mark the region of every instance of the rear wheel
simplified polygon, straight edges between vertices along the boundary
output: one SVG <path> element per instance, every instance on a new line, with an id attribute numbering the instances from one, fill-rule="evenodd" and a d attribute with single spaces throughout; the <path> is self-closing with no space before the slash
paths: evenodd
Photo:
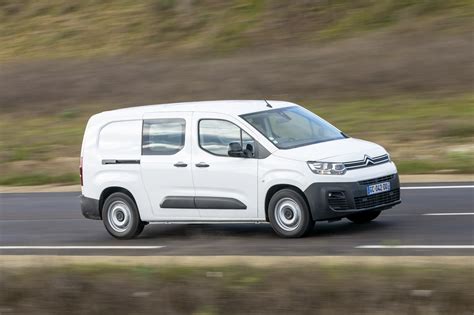
<path id="1" fill-rule="evenodd" d="M 346 218 L 353 222 L 357 224 L 362 224 L 371 222 L 381 214 L 381 211 L 366 211 L 362 212 L 350 215 Z"/>
<path id="2" fill-rule="evenodd" d="M 269 203 L 268 213 L 270 222 L 275 233 L 282 237 L 291 238 L 301 237 L 309 233 L 314 227 L 314 223 L 305 200 L 297 191 L 290 189 L 282 189 L 273 195 Z"/>
<path id="3" fill-rule="evenodd" d="M 102 209 L 102 220 L 108 232 L 114 237 L 120 239 L 130 239 L 140 234 L 143 230 L 145 224 L 140 219 L 137 207 L 134 201 L 128 195 L 118 192 L 110 195 L 105 202 Z"/>

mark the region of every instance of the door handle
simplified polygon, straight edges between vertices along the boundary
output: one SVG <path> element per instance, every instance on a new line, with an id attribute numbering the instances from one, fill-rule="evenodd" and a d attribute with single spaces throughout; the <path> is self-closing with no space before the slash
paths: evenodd
<path id="1" fill-rule="evenodd" d="M 200 163 L 195 164 L 196 167 L 205 168 L 209 167 L 210 165 L 204 162 L 200 162 Z"/>
<path id="2" fill-rule="evenodd" d="M 187 164 L 183 162 L 178 162 L 173 165 L 176 167 L 187 167 Z"/>

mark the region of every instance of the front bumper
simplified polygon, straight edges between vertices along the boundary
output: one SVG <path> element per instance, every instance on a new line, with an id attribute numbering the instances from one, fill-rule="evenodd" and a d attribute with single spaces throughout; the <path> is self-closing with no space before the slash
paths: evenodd
<path id="1" fill-rule="evenodd" d="M 312 183 L 304 192 L 309 204 L 312 215 L 315 220 L 320 221 L 331 220 L 345 217 L 351 214 L 364 211 L 375 210 L 385 210 L 393 207 L 401 202 L 400 193 L 400 184 L 398 174 L 394 174 L 377 178 L 355 182 L 327 183 Z M 390 191 L 367 196 L 367 186 L 382 182 L 390 182 Z"/>
<path id="2" fill-rule="evenodd" d="M 101 220 L 100 209 L 99 204 L 99 200 L 91 198 L 86 197 L 83 195 L 80 196 L 81 211 L 84 217 L 89 219 L 100 220 Z"/>

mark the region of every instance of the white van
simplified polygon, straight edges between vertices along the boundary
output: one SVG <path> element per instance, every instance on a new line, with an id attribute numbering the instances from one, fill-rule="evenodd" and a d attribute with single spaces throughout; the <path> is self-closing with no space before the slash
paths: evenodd
<path id="1" fill-rule="evenodd" d="M 127 239 L 137 236 L 147 223 L 270 223 L 276 233 L 283 237 L 301 237 L 313 229 L 315 221 L 333 221 L 346 218 L 356 223 L 366 223 L 376 218 L 383 211 L 400 203 L 400 185 L 396 167 L 383 147 L 373 143 L 350 137 L 316 115 L 300 106 L 289 102 L 256 100 L 252 101 L 212 101 L 143 106 L 103 112 L 91 117 L 87 125 L 82 146 L 80 170 L 82 190 L 81 209 L 85 218 L 102 220 L 108 232 L 116 238 Z"/>

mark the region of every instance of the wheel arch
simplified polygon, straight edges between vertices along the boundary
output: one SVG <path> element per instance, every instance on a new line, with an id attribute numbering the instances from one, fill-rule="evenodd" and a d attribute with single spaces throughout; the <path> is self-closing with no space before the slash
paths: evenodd
<path id="1" fill-rule="evenodd" d="M 128 190 L 122 187 L 116 186 L 105 188 L 102 192 L 99 199 L 99 213 L 101 220 L 102 218 L 102 209 L 106 199 L 111 195 L 114 193 L 120 192 L 125 194 L 129 196 L 133 201 L 137 207 L 137 203 L 132 193 Z"/>
<path id="2" fill-rule="evenodd" d="M 279 191 L 283 189 L 290 189 L 295 191 L 301 195 L 305 202 L 308 208 L 311 217 L 313 217 L 313 215 L 311 211 L 311 209 L 306 196 L 302 190 L 296 186 L 289 184 L 278 184 L 271 186 L 267 191 L 267 192 L 265 196 L 265 219 L 268 223 L 269 222 L 268 209 L 270 201 L 273 195 Z"/>

